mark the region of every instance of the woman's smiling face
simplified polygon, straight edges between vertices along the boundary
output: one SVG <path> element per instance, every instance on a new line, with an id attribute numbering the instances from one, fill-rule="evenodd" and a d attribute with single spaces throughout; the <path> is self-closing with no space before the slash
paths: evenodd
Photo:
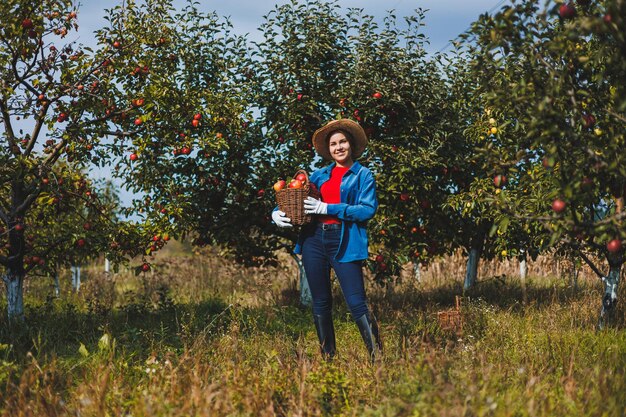
<path id="1" fill-rule="evenodd" d="M 336 131 L 330 135 L 329 140 L 329 150 L 332 157 L 339 166 L 348 166 L 352 164 L 352 150 L 349 139 L 346 136 L 342 131 Z"/>

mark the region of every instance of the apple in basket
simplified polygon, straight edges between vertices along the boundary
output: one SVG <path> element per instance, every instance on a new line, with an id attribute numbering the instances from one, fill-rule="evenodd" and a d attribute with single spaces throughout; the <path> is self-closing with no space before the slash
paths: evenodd
<path id="1" fill-rule="evenodd" d="M 281 179 L 282 180 L 278 180 L 273 186 L 274 190 L 277 192 L 283 189 L 286 185 L 286 181 Z"/>
<path id="2" fill-rule="evenodd" d="M 298 189 L 303 187 L 303 182 L 297 179 L 294 179 L 289 183 L 288 188 Z"/>
<path id="3" fill-rule="evenodd" d="M 300 181 L 303 185 L 306 180 L 306 175 L 303 173 L 298 173 L 295 177 L 295 179 Z"/>

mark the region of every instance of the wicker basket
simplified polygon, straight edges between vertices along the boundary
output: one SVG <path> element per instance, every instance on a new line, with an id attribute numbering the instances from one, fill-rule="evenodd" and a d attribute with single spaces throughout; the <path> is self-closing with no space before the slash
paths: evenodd
<path id="1" fill-rule="evenodd" d="M 306 171 L 302 170 L 298 170 L 294 176 L 294 177 L 303 172 L 306 178 L 302 188 L 295 189 L 293 188 L 285 188 L 280 190 L 276 193 L 276 197 L 279 208 L 281 211 L 285 212 L 286 217 L 290 218 L 292 224 L 301 226 L 310 223 L 312 220 L 312 216 L 304 213 L 304 200 L 309 196 L 320 199 L 320 192 L 314 185 L 310 183 Z"/>
<path id="2" fill-rule="evenodd" d="M 441 329 L 445 331 L 451 331 L 457 333 L 461 333 L 463 329 L 463 318 L 460 311 L 461 303 L 461 297 L 457 295 L 455 298 L 455 309 L 451 309 L 443 311 L 437 312 L 437 318 Z"/>

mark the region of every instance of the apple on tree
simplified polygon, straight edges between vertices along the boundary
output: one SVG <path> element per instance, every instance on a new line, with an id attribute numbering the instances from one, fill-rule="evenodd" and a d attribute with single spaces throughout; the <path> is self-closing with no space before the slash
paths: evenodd
<path id="1" fill-rule="evenodd" d="M 622 248 L 622 243 L 620 239 L 612 239 L 612 240 L 608 242 L 606 246 L 608 251 L 611 253 L 615 253 L 619 252 Z"/>
<path id="2" fill-rule="evenodd" d="M 565 201 L 562 200 L 557 198 L 557 199 L 554 200 L 551 207 L 552 207 L 552 210 L 558 214 L 562 213 L 565 209 L 567 205 Z"/>

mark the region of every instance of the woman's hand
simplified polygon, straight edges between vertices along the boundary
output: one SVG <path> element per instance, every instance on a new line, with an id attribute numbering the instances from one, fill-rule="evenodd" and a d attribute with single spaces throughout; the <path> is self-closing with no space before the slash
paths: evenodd
<path id="1" fill-rule="evenodd" d="M 287 217 L 286 216 L 285 212 L 284 212 L 280 210 L 276 210 L 272 212 L 272 218 L 278 227 L 285 228 L 294 227 L 291 223 L 291 219 Z"/>
<path id="2" fill-rule="evenodd" d="M 306 214 L 323 214 L 321 215 L 327 214 L 327 208 L 328 204 L 321 201 L 312 197 L 307 197 L 304 201 L 304 210 Z"/>

